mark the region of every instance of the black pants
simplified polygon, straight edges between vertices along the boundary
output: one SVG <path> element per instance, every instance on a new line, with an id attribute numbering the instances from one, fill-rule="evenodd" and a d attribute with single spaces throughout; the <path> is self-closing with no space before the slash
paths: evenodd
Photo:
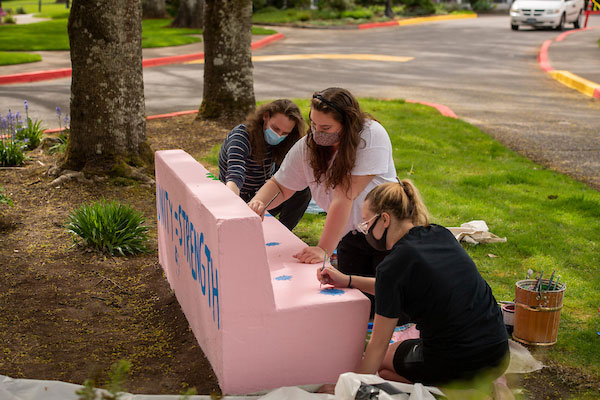
<path id="1" fill-rule="evenodd" d="M 298 191 L 290 198 L 278 206 L 268 211 L 271 215 L 278 216 L 279 221 L 291 231 L 299 222 L 308 206 L 312 197 L 309 187 L 306 187 L 303 191 Z"/>
<path id="2" fill-rule="evenodd" d="M 298 191 L 292 196 L 278 206 L 270 210 L 269 213 L 274 216 L 278 216 L 280 222 L 291 231 L 299 222 L 308 206 L 312 197 L 309 187 L 306 187 L 304 190 Z M 240 196 L 245 202 L 249 202 L 254 197 L 255 193 L 241 193 Z"/>
<path id="3" fill-rule="evenodd" d="M 338 261 L 338 269 L 345 274 L 358 275 L 358 276 L 375 277 L 376 267 L 387 255 L 388 251 L 383 252 L 375 250 L 367 242 L 364 234 L 356 231 L 351 231 L 342 238 L 337 247 Z M 374 315 L 374 296 L 367 293 L 363 293 L 371 300 L 371 319 Z"/>

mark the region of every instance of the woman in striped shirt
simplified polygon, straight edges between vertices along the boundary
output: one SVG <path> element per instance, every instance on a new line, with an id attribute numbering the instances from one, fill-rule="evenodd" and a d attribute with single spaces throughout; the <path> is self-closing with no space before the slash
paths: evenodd
<path id="1" fill-rule="evenodd" d="M 280 99 L 263 105 L 259 109 L 248 116 L 244 124 L 237 125 L 227 136 L 224 141 L 219 154 L 219 178 L 229 188 L 247 202 L 251 199 L 276 170 L 291 147 L 303 136 L 306 129 L 300 110 L 293 102 L 287 99 Z M 310 189 L 306 187 L 277 208 L 270 210 L 271 214 L 278 215 L 281 222 L 290 230 L 299 222 L 311 199 Z"/>

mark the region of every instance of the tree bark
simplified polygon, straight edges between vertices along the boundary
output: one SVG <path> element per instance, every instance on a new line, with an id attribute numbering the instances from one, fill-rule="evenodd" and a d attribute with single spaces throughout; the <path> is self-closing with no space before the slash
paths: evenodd
<path id="1" fill-rule="evenodd" d="M 255 107 L 255 100 L 253 84 L 253 69 L 251 57 L 251 32 L 252 0 L 206 0 L 204 32 L 203 30 L 205 58 L 203 100 L 199 111 L 198 118 L 207 119 L 215 119 L 224 121 L 241 120 Z"/>
<path id="2" fill-rule="evenodd" d="M 162 18 L 166 17 L 166 4 L 165 0 L 142 0 L 143 18 Z"/>
<path id="3" fill-rule="evenodd" d="M 202 29 L 203 28 L 204 6 L 204 0 L 180 0 L 177 14 L 170 27 Z"/>
<path id="4" fill-rule="evenodd" d="M 73 0 L 68 25 L 72 71 L 70 112 L 71 116 L 71 130 L 65 167 L 72 170 L 84 170 L 89 173 L 122 175 L 128 164 L 137 166 L 152 163 L 152 153 L 146 141 L 145 128 L 145 109 L 142 64 L 141 29 L 141 0 L 105 0 L 101 2 L 82 0 Z"/>
<path id="5" fill-rule="evenodd" d="M 384 13 L 386 17 L 391 18 L 395 17 L 394 16 L 392 9 L 391 2 L 391 0 L 386 0 L 385 13 Z"/>

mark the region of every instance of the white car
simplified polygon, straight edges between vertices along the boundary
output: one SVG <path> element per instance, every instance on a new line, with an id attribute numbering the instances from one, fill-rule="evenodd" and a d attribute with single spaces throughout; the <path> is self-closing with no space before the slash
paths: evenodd
<path id="1" fill-rule="evenodd" d="M 510 10 L 510 22 L 512 30 L 518 30 L 521 25 L 531 26 L 535 28 L 539 28 L 546 27 L 561 30 L 564 28 L 565 23 L 572 23 L 575 29 L 580 28 L 584 6 L 584 0 L 515 0 L 512 4 Z"/>

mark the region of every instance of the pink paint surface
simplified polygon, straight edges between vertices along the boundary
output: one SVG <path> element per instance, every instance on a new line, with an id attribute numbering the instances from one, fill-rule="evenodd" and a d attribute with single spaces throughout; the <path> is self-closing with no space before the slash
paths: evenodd
<path id="1" fill-rule="evenodd" d="M 209 360 L 225 394 L 243 394 L 285 386 L 335 382 L 341 373 L 355 370 L 361 359 L 369 310 L 369 300 L 357 290 L 347 289 L 335 296 L 322 294 L 316 276 L 316 265 L 298 263 L 292 256 L 306 245 L 274 218 L 266 217 L 263 222 L 243 201 L 221 183 L 207 177 L 208 171 L 181 149 L 156 152 L 156 172 L 159 260 L 194 333 L 201 347 Z"/>

